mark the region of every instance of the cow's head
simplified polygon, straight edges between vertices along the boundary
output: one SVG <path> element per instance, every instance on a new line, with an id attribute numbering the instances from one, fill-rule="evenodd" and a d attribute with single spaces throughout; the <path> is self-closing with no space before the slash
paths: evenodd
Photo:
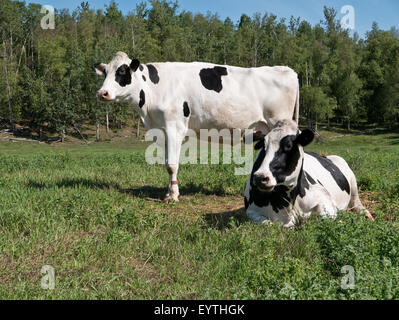
<path id="1" fill-rule="evenodd" d="M 257 141 L 255 148 L 261 150 L 255 162 L 251 176 L 251 184 L 263 192 L 272 192 L 278 186 L 284 186 L 290 189 L 296 186 L 303 163 L 304 152 L 303 148 L 311 143 L 314 138 L 314 133 L 307 129 L 302 132 L 299 131 L 296 122 L 289 120 L 285 120 L 277 123 L 267 135 L 261 134 L 254 135 L 254 141 Z"/>
<path id="2" fill-rule="evenodd" d="M 138 74 L 139 72 L 140 63 L 138 59 L 131 60 L 128 55 L 122 52 L 118 52 L 109 64 L 99 63 L 94 64 L 93 67 L 94 71 L 99 75 L 105 75 L 105 80 L 101 89 L 96 93 L 101 101 L 124 101 L 134 96 L 138 96 L 135 91 L 139 92 L 141 86 L 137 84 L 142 82 L 142 76 Z"/>

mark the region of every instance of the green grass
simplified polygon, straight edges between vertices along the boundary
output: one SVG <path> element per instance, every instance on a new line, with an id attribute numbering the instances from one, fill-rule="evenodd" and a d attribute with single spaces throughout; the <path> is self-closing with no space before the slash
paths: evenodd
<path id="1" fill-rule="evenodd" d="M 179 204 L 165 204 L 158 200 L 165 194 L 168 177 L 163 166 L 147 166 L 144 157 L 145 144 L 93 144 L 89 146 L 55 147 L 44 145 L 0 143 L 0 299 L 302 299 L 399 299 L 399 133 L 334 138 L 323 144 L 314 143 L 308 150 L 341 155 L 350 163 L 356 173 L 365 203 L 377 218 L 374 223 L 352 213 L 341 213 L 337 221 L 313 218 L 296 230 L 286 230 L 279 225 L 257 226 L 248 221 L 243 210 L 243 190 L 247 177 L 236 177 L 232 165 L 200 166 L 182 166 L 179 175 L 182 196 Z M 55 268 L 56 290 L 43 290 L 39 284 L 43 275 L 39 272 L 45 264 Z M 340 285 L 342 277 L 341 268 L 347 264 L 355 268 L 355 290 L 343 290 Z"/>

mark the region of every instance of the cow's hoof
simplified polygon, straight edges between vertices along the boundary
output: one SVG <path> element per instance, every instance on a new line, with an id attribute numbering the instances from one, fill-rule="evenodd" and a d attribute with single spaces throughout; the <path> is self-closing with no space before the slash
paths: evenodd
<path id="1" fill-rule="evenodd" d="M 166 200 L 165 198 L 162 202 L 167 204 L 172 203 L 178 203 L 179 201 L 178 199 L 168 198 Z"/>
<path id="2" fill-rule="evenodd" d="M 168 194 L 168 196 L 167 194 L 163 201 L 164 203 L 168 203 L 179 202 L 178 196 L 172 196 Z"/>

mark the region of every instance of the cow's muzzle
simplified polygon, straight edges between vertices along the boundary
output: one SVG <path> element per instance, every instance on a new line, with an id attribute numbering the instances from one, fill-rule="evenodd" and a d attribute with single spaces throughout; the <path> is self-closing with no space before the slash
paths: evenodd
<path id="1" fill-rule="evenodd" d="M 97 93 L 98 98 L 103 101 L 110 101 L 111 99 L 108 91 L 106 90 L 99 90 Z"/>
<path id="2" fill-rule="evenodd" d="M 254 183 L 255 185 L 260 191 L 265 192 L 271 192 L 276 188 L 274 187 L 276 186 L 272 185 L 270 177 L 267 176 L 263 174 L 255 174 L 254 177 Z"/>

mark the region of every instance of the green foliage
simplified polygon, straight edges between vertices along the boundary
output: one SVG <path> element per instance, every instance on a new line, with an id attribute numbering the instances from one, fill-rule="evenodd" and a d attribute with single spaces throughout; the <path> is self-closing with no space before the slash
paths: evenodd
<path id="1" fill-rule="evenodd" d="M 326 119 L 331 118 L 333 114 L 333 109 L 336 105 L 336 101 L 332 98 L 330 98 L 323 92 L 322 88 L 318 87 L 306 86 L 302 88 L 301 93 L 302 101 L 301 105 L 307 115 L 307 118 L 313 118 L 314 121 L 322 121 Z"/>
<path id="2" fill-rule="evenodd" d="M 285 65 L 292 67 L 298 74 L 303 95 L 301 113 L 311 126 L 325 119 L 345 120 L 349 130 L 353 122 L 381 123 L 391 128 L 399 121 L 399 90 L 398 86 L 399 50 L 398 31 L 394 28 L 389 31 L 380 30 L 376 22 L 363 41 L 341 29 L 336 10 L 324 7 L 324 21 L 314 26 L 299 18 L 292 16 L 288 22 L 271 13 L 256 13 L 253 17 L 243 14 L 236 24 L 228 18 L 223 22 L 217 15 L 210 12 L 204 15 L 179 10 L 178 2 L 159 0 L 138 3 L 134 11 L 124 16 L 114 0 L 102 10 L 94 11 L 86 0 L 70 14 L 67 9 L 56 11 L 56 30 L 41 30 L 40 25 L 41 17 L 40 6 L 17 1 L 1 0 L 0 29 L 1 40 L 0 45 L 0 90 L 6 94 L 0 95 L 0 116 L 11 121 L 27 120 L 34 126 L 39 126 L 45 119 L 50 125 L 49 129 L 59 131 L 60 127 L 79 126 L 86 122 L 96 123 L 104 122 L 106 112 L 118 123 L 137 113 L 123 104 L 114 105 L 107 110 L 96 101 L 95 94 L 102 80 L 94 76 L 90 66 L 97 61 L 108 62 L 117 51 L 125 51 L 132 57 L 139 58 L 143 63 L 159 61 L 203 61 L 247 67 Z M 25 93 L 24 88 L 38 91 L 31 94 Z M 61 94 L 58 86 L 69 92 Z"/>

